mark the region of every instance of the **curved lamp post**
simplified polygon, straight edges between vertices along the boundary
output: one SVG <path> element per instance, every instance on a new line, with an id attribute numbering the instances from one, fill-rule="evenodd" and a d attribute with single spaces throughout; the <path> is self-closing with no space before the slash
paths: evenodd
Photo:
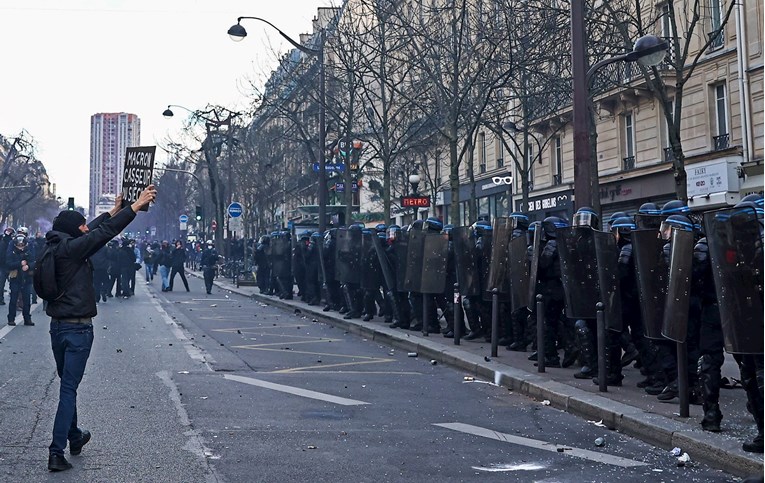
<path id="1" fill-rule="evenodd" d="M 228 29 L 228 34 L 231 39 L 238 42 L 248 35 L 241 23 L 242 20 L 255 20 L 265 23 L 274 29 L 294 47 L 305 54 L 317 57 L 320 69 L 320 80 L 319 95 L 320 99 L 319 128 L 319 145 L 318 149 L 319 165 L 318 200 L 319 231 L 323 232 L 326 228 L 326 211 L 327 199 L 325 158 L 326 134 L 325 124 L 326 112 L 325 102 L 326 98 L 324 54 L 324 45 L 325 41 L 324 30 L 321 31 L 319 48 L 315 49 L 304 46 L 294 40 L 266 19 L 249 16 L 242 16 L 237 18 L 237 23 Z"/>
<path id="2" fill-rule="evenodd" d="M 583 19 L 579 10 L 581 2 L 572 1 L 572 56 L 573 78 L 573 124 L 575 209 L 593 205 L 593 190 L 597 186 L 598 172 L 593 168 L 590 158 L 590 146 L 589 137 L 591 128 L 587 105 L 588 92 L 591 80 L 596 71 L 605 66 L 620 61 L 637 62 L 645 66 L 655 66 L 664 60 L 668 46 L 667 42 L 653 35 L 648 35 L 638 38 L 631 52 L 601 60 L 584 72 L 585 60 Z"/>

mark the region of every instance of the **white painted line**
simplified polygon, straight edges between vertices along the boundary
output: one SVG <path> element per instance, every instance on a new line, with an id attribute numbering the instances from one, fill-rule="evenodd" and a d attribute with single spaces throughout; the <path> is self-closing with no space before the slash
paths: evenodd
<path id="1" fill-rule="evenodd" d="M 255 386 L 261 387 L 291 394 L 303 397 L 320 400 L 346 406 L 359 405 L 365 405 L 370 403 L 361 401 L 339 397 L 314 391 L 288 386 L 236 375 L 224 374 L 223 378 Z"/>
<path id="2" fill-rule="evenodd" d="M 15 318 L 14 322 L 18 325 L 14 326 L 6 325 L 0 328 L 0 340 L 4 337 L 17 326 L 23 325 L 23 315 L 21 310 L 17 310 L 16 320 Z M 41 310 L 43 304 L 41 299 L 37 299 L 40 301 L 36 304 L 32 304 L 30 310 L 30 315 L 34 315 L 38 308 Z M 1 306 L 3 309 L 3 311 L 6 311 L 5 306 Z M 0 293 L 0 297 L 4 294 Z M 35 323 L 39 325 L 39 322 Z M 43 313 L 44 317 L 46 315 Z"/>
<path id="3" fill-rule="evenodd" d="M 6 325 L 1 328 L 0 329 L 0 340 L 12 330 L 16 327 L 14 326 L 12 326 Z"/>
<path id="4" fill-rule="evenodd" d="M 526 438 L 498 432 L 488 429 L 461 423 L 433 423 L 437 426 L 456 431 L 514 444 L 552 452 L 559 453 L 558 448 L 566 448 L 560 454 L 577 457 L 601 463 L 623 467 L 625 468 L 643 466 L 648 466 L 648 463 L 628 459 L 603 453 L 596 452 L 572 447 L 564 445 L 559 445 L 543 441 Z"/>

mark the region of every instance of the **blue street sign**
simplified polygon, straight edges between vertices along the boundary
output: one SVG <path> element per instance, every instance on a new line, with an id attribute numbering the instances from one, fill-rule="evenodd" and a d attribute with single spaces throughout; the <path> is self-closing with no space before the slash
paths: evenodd
<path id="1" fill-rule="evenodd" d="M 344 182 L 336 182 L 335 185 L 335 192 L 339 193 L 343 193 L 345 184 Z M 358 184 L 353 182 L 352 187 L 352 192 L 355 192 L 354 193 L 358 191 Z"/>
<path id="2" fill-rule="evenodd" d="M 344 172 L 345 167 L 344 164 L 331 164 L 327 163 L 326 165 L 325 163 L 325 171 L 328 172 Z M 319 163 L 313 163 L 313 171 L 315 172 L 319 172 Z"/>
<path id="3" fill-rule="evenodd" d="M 189 219 L 187 215 L 183 214 L 179 216 L 179 222 L 182 223 L 187 223 Z"/>
<path id="4" fill-rule="evenodd" d="M 243 208 L 241 204 L 237 202 L 233 202 L 228 206 L 227 210 L 228 214 L 231 218 L 236 218 L 241 217 L 243 212 Z"/>

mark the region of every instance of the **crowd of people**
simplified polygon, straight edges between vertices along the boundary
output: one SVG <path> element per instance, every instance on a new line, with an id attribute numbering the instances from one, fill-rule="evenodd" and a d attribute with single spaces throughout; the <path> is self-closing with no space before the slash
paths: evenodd
<path id="1" fill-rule="evenodd" d="M 729 210 L 714 216 L 728 227 L 707 234 L 708 227 L 683 202 L 673 201 L 661 206 L 646 202 L 635 214 L 614 213 L 602 232 L 597 214 L 589 208 L 579 209 L 571 221 L 553 216 L 532 224 L 523 212 L 490 221 L 485 216 L 469 227 L 444 226 L 438 218 L 428 218 L 404 227 L 379 225 L 369 229 L 360 224 L 330 229 L 325 233 L 305 231 L 294 237 L 289 231 L 275 231 L 258 239 L 253 258 L 260 293 L 292 300 L 296 283 L 298 297 L 306 303 L 367 321 L 379 316 L 393 328 L 443 333 L 444 338 L 454 337 L 455 309 L 465 313 L 460 331 L 468 341 L 490 341 L 492 326 L 492 288 L 502 287 L 499 308 L 500 343 L 513 352 L 532 350 L 529 360 L 543 359 L 546 367 L 576 367 L 573 378 L 598 380 L 598 349 L 596 345 L 596 302 L 611 301 L 605 308 L 609 322 L 605 359 L 606 385 L 621 386 L 624 368 L 633 363 L 645 377 L 637 386 L 666 403 L 680 398 L 675 333 L 680 330 L 688 349 L 689 401 L 703 406 L 702 429 L 720 432 L 723 416 L 719 403 L 724 348 L 734 354 L 759 435 L 742 446 L 747 452 L 763 452 L 763 375 L 762 340 L 752 348 L 734 348 L 728 340 L 721 319 L 754 319 L 754 326 L 737 329 L 762 336 L 762 196 L 753 194 Z M 739 257 L 735 270 L 749 270 L 757 282 L 748 287 L 730 276 L 712 254 L 724 244 L 723 257 Z M 672 244 L 676 236 L 677 251 L 688 253 L 689 273 L 684 273 L 686 287 L 668 287 L 668 278 L 677 277 L 682 256 L 673 254 Z M 661 326 L 665 298 L 682 307 L 669 328 Z M 536 295 L 543 299 L 544 340 L 536 341 Z M 740 317 L 730 307 L 755 298 L 759 312 Z M 742 230 L 732 247 L 725 248 L 731 231 Z M 456 283 L 461 307 L 454 306 Z M 721 279 L 734 286 L 720 287 Z"/>

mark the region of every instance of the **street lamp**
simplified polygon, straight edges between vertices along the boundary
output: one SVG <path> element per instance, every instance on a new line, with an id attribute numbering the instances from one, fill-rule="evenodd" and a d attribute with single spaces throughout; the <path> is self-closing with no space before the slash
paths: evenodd
<path id="1" fill-rule="evenodd" d="M 421 179 L 419 175 L 416 172 L 408 176 L 408 180 L 412 188 L 413 193 L 416 197 L 418 194 L 418 186 Z M 413 210 L 413 222 L 418 218 L 418 207 L 414 205 Z"/>
<path id="2" fill-rule="evenodd" d="M 599 61 L 586 71 L 583 6 L 581 0 L 571 2 L 572 28 L 573 113 L 574 173 L 575 210 L 585 206 L 593 206 L 593 192 L 598 182 L 598 171 L 590 158 L 591 154 L 589 138 L 591 129 L 587 103 L 588 93 L 592 78 L 596 71 L 609 64 L 620 61 L 637 62 L 645 66 L 655 66 L 664 60 L 668 46 L 667 42 L 651 34 L 638 38 L 631 52 Z"/>
<path id="3" fill-rule="evenodd" d="M 324 60 L 324 53 L 325 35 L 323 29 L 320 33 L 319 48 L 315 49 L 304 46 L 295 41 L 269 21 L 259 17 L 242 16 L 237 18 L 237 23 L 228 29 L 228 34 L 231 39 L 237 42 L 242 40 L 248 34 L 241 24 L 241 20 L 255 20 L 265 23 L 274 29 L 294 47 L 305 54 L 317 57 L 320 69 L 320 85 L 319 142 L 318 154 L 319 160 L 318 203 L 319 231 L 323 232 L 326 228 L 326 209 L 327 201 L 325 156 L 326 138 L 325 120 L 326 116 L 326 80 Z"/>

